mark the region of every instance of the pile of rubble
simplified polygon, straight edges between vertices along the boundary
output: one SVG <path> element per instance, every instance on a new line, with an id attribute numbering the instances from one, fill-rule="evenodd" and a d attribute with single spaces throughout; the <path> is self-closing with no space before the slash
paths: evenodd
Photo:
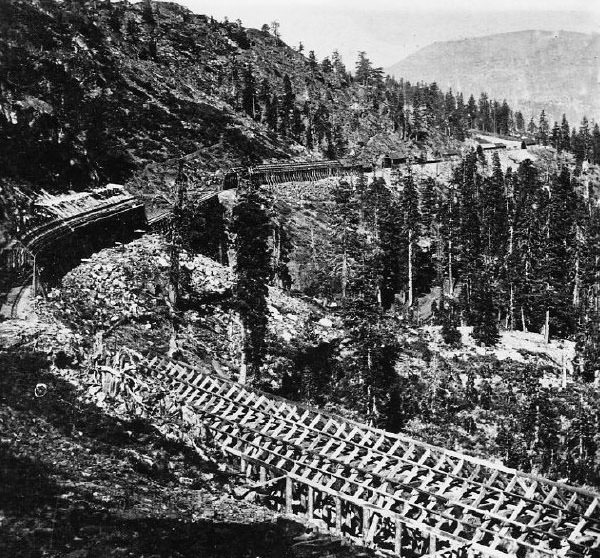
<path id="1" fill-rule="evenodd" d="M 131 243 L 99 252 L 65 276 L 61 288 L 50 293 L 48 301 L 41 303 L 40 314 L 62 320 L 84 336 L 88 347 L 101 332 L 107 345 L 136 347 L 143 354 L 161 355 L 169 352 L 173 318 L 169 298 L 170 245 L 159 235 L 147 235 Z M 213 366 L 218 372 L 234 375 L 239 366 L 241 335 L 239 319 L 231 305 L 234 277 L 231 269 L 201 255 L 191 255 L 183 251 L 179 254 L 183 295 L 194 302 L 176 315 L 176 346 L 192 362 L 203 362 Z M 310 299 L 293 297 L 277 288 L 270 287 L 268 300 L 270 336 L 284 344 L 310 338 L 328 341 L 341 336 L 341 323 L 327 314 L 323 306 Z"/>

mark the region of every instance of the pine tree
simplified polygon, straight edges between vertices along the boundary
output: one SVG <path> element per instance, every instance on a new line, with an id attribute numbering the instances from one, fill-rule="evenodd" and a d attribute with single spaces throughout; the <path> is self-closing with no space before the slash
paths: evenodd
<path id="1" fill-rule="evenodd" d="M 519 321 L 522 330 L 527 331 L 532 319 L 531 315 L 536 307 L 532 299 L 535 276 L 535 267 L 537 259 L 537 252 L 536 247 L 539 243 L 538 237 L 540 233 L 536 208 L 541 187 L 537 170 L 530 159 L 526 159 L 519 166 L 517 174 L 512 181 L 512 204 L 510 220 L 509 254 L 507 260 L 507 266 L 511 288 L 511 310 L 512 318 L 511 323 L 515 324 Z M 520 321 L 512 311 L 520 313 Z"/>
<path id="2" fill-rule="evenodd" d="M 558 151 L 560 152 L 561 148 L 561 137 L 560 139 L 561 132 L 559 124 L 555 120 L 552 130 L 550 138 L 550 145 Z"/>
<path id="3" fill-rule="evenodd" d="M 257 187 L 249 186 L 238 189 L 238 201 L 233 210 L 232 232 L 235 238 L 234 243 L 236 253 L 235 270 L 236 279 L 234 289 L 236 306 L 242 328 L 242 361 L 239 381 L 245 383 L 247 365 L 258 381 L 260 366 L 264 357 L 268 320 L 268 309 L 267 304 L 268 284 L 272 277 L 272 270 L 271 266 L 272 256 L 269 246 L 269 239 L 271 235 L 271 226 L 266 207 L 266 201 Z"/>
<path id="4" fill-rule="evenodd" d="M 565 336 L 571 331 L 572 325 L 573 270 L 574 266 L 573 254 L 575 247 L 575 224 L 577 219 L 576 212 L 577 207 L 575 194 L 568 169 L 565 167 L 559 176 L 553 177 L 549 189 L 538 188 L 533 217 L 534 222 L 533 235 L 529 241 L 530 249 L 533 254 L 532 263 L 532 306 L 534 311 L 531 315 L 535 318 L 535 309 L 539 313 L 538 323 L 542 322 L 547 341 L 551 330 Z"/>
<path id="5" fill-rule="evenodd" d="M 144 22 L 154 26 L 157 23 L 155 18 L 150 0 L 145 0 L 143 9 L 142 14 L 142 19 Z"/>
<path id="6" fill-rule="evenodd" d="M 357 61 L 355 65 L 355 80 L 362 85 L 366 85 L 370 84 L 372 76 L 373 67 L 371 62 L 366 55 L 366 51 L 359 51 Z"/>
<path id="7" fill-rule="evenodd" d="M 592 133 L 592 151 L 591 156 L 593 164 L 600 164 L 600 127 L 597 122 L 594 126 Z"/>
<path id="8" fill-rule="evenodd" d="M 318 68 L 318 63 L 316 58 L 315 53 L 312 49 L 310 52 L 309 50 L 308 60 L 309 68 L 313 74 Z"/>
<path id="9" fill-rule="evenodd" d="M 403 226 L 402 230 L 407 253 L 408 295 L 408 306 L 412 308 L 415 298 L 415 292 L 414 283 L 416 272 L 417 243 L 419 238 L 420 218 L 418 203 L 418 194 L 415 186 L 411 168 L 407 165 L 407 171 L 402 183 L 402 189 L 400 197 L 400 206 L 403 212 Z"/>
<path id="10" fill-rule="evenodd" d="M 325 57 L 322 62 L 321 65 L 321 70 L 323 74 L 329 74 L 333 73 L 333 66 L 329 57 Z"/>
<path id="11" fill-rule="evenodd" d="M 562 335 L 570 334 L 573 324 L 573 318 L 574 312 L 572 307 L 575 277 L 579 263 L 576 257 L 577 234 L 579 218 L 579 204 L 574 182 L 568 169 L 565 165 L 557 177 L 552 180 L 551 189 L 551 230 L 550 239 L 552 243 L 551 250 L 554 259 L 552 279 L 558 298 L 556 317 L 557 332 Z"/>
<path id="12" fill-rule="evenodd" d="M 278 127 L 279 104 L 276 96 L 274 95 L 271 101 L 266 108 L 266 120 L 267 124 L 272 131 L 277 131 Z"/>
<path id="13" fill-rule="evenodd" d="M 333 70 L 336 80 L 338 86 L 347 81 L 347 71 L 345 66 L 343 63 L 342 58 L 338 51 L 334 50 L 331 58 L 332 62 Z"/>
<path id="14" fill-rule="evenodd" d="M 292 115 L 292 129 L 291 127 L 292 136 L 297 142 L 302 143 L 305 130 L 305 127 L 302 116 L 302 113 L 300 109 L 296 107 L 294 107 Z"/>
<path id="15" fill-rule="evenodd" d="M 259 115 L 256 93 L 255 81 L 252 70 L 249 66 L 244 73 L 244 83 L 242 93 L 242 109 L 252 118 L 257 120 Z"/>
<path id="16" fill-rule="evenodd" d="M 127 33 L 133 43 L 137 42 L 139 35 L 139 25 L 133 17 L 129 17 L 127 21 L 126 27 Z"/>
<path id="17" fill-rule="evenodd" d="M 291 238 L 289 237 L 287 220 L 284 215 L 279 215 L 274 211 L 272 211 L 271 221 L 272 225 L 271 229 L 272 235 L 271 249 L 272 255 L 272 265 L 273 275 L 276 281 L 276 286 L 283 290 L 290 290 L 292 283 L 292 278 L 290 274 L 288 265 L 292 248 Z"/>
<path id="18" fill-rule="evenodd" d="M 600 210 L 592 205 L 589 210 L 589 215 L 584 222 L 582 255 L 580 265 L 581 284 L 579 301 L 580 313 L 580 320 L 576 346 L 578 366 L 578 376 L 587 381 L 593 381 L 597 371 L 600 371 Z"/>
<path id="19" fill-rule="evenodd" d="M 358 204 L 351 184 L 344 180 L 339 180 L 331 192 L 335 206 L 331 208 L 330 223 L 336 255 L 336 271 L 339 278 L 340 292 L 342 299 L 347 298 L 353 268 L 357 259 L 358 247 Z"/>
<path id="20" fill-rule="evenodd" d="M 404 93 L 400 90 L 397 95 L 393 102 L 391 107 L 392 111 L 392 118 L 394 125 L 394 130 L 400 132 L 402 139 L 406 138 L 406 115 L 404 111 L 404 105 L 405 101 L 404 97 Z"/>
<path id="21" fill-rule="evenodd" d="M 316 145 L 320 146 L 325 138 L 331 137 L 331 123 L 329 119 L 330 115 L 326 106 L 320 102 L 313 116 L 313 141 L 316 137 Z"/>
<path id="22" fill-rule="evenodd" d="M 422 234 L 429 237 L 432 233 L 436 215 L 437 195 L 437 183 L 434 178 L 428 177 L 421 183 L 419 193 L 419 208 L 421 219 Z"/>
<path id="23" fill-rule="evenodd" d="M 478 104 L 478 115 L 480 126 L 483 131 L 491 131 L 492 128 L 490 104 L 489 99 L 487 94 L 483 92 L 480 96 Z"/>
<path id="24" fill-rule="evenodd" d="M 471 95 L 468 101 L 466 110 L 468 119 L 468 128 L 474 128 L 476 125 L 479 117 L 478 112 L 477 104 L 475 99 L 473 95 Z"/>
<path id="25" fill-rule="evenodd" d="M 466 137 L 466 108 L 464 103 L 464 99 L 462 93 L 458 93 L 456 97 L 456 109 L 453 116 L 452 121 L 452 135 L 459 141 L 464 141 Z"/>
<path id="26" fill-rule="evenodd" d="M 121 7 L 115 7 L 110 4 L 111 7 L 109 17 L 109 25 L 111 29 L 115 32 L 120 33 L 123 21 L 123 12 Z"/>
<path id="27" fill-rule="evenodd" d="M 512 112 L 505 98 L 497 114 L 497 128 L 499 133 L 504 134 L 509 134 L 513 126 L 512 117 Z"/>
<path id="28" fill-rule="evenodd" d="M 198 253 L 208 256 L 225 266 L 227 257 L 227 242 L 225 208 L 216 196 L 208 200 L 198 199 L 193 195 L 197 192 L 193 191 L 187 194 L 186 202 L 181 212 L 182 247 L 192 253 Z"/>
<path id="29" fill-rule="evenodd" d="M 436 314 L 435 319 L 436 324 L 441 326 L 440 333 L 444 342 L 452 347 L 459 347 L 461 344 L 461 334 L 457 327 L 458 320 L 457 315 L 458 313 L 453 303 L 442 299 L 442 300 Z"/>
<path id="30" fill-rule="evenodd" d="M 265 108 L 269 102 L 270 104 L 271 96 L 271 87 L 269 82 L 267 78 L 263 78 L 260 87 L 258 95 L 258 100 Z M 266 109 L 265 112 L 266 115 Z"/>
<path id="31" fill-rule="evenodd" d="M 498 264 L 505 251 L 508 227 L 507 220 L 504 178 L 498 153 L 494 152 L 492 156 L 492 174 L 484 183 L 481 199 L 481 219 L 482 237 L 485 247 L 486 258 L 490 264 L 494 261 Z"/>
<path id="32" fill-rule="evenodd" d="M 575 149 L 575 153 L 576 159 L 579 164 L 585 160 L 589 160 L 592 146 L 592 138 L 589 129 L 589 124 L 588 120 L 584 115 L 580 126 L 577 138 L 577 149 Z"/>
<path id="33" fill-rule="evenodd" d="M 559 151 L 570 151 L 570 144 L 571 134 L 570 127 L 565 114 L 563 114 L 561 123 L 560 128 L 560 142 Z"/>
<path id="34" fill-rule="evenodd" d="M 585 397 L 581 394 L 576 413 L 569 427 L 567 444 L 569 455 L 572 459 L 571 467 L 567 474 L 571 482 L 596 484 L 598 477 L 598 472 L 595 466 L 595 460 L 598 449 L 595 438 L 597 434 L 596 426 L 598 422 L 598 411 L 597 403 L 590 405 Z"/>
<path id="35" fill-rule="evenodd" d="M 399 248 L 402 244 L 403 213 L 399 202 L 395 197 L 391 197 L 388 204 L 381 206 L 379 222 L 379 244 L 381 253 L 380 302 L 382 308 L 387 311 L 394 302 L 394 296 L 398 291 L 404 258 Z"/>
<path id="36" fill-rule="evenodd" d="M 402 216 L 397 200 L 387 186 L 383 178 L 375 178 L 366 188 L 366 177 L 360 174 L 356 186 L 356 196 L 360 206 L 360 223 L 367 232 L 367 251 L 369 257 L 364 260 L 367 268 L 363 273 L 364 289 L 373 294 L 379 306 L 386 310 L 392 305 L 399 281 L 399 275 L 400 255 L 398 249 L 402 236 L 401 230 Z"/>
<path id="37" fill-rule="evenodd" d="M 494 305 L 491 286 L 489 285 L 488 270 L 484 270 L 479 272 L 474 285 L 471 304 L 472 308 L 471 312 L 473 328 L 472 337 L 480 344 L 487 346 L 493 346 L 497 344 L 499 337 L 497 318 L 497 313 Z"/>
<path id="38" fill-rule="evenodd" d="M 383 427 L 390 425 L 397 428 L 399 418 L 398 409 L 394 408 L 392 394 L 399 395 L 399 379 L 395 367 L 400 348 L 393 330 L 380 315 L 367 304 L 360 301 L 346 307 L 344 325 L 353 340 L 357 349 L 350 362 L 344 363 L 344 369 L 353 368 L 357 371 L 352 375 L 357 378 L 360 391 L 356 395 L 361 404 L 361 410 L 366 416 L 368 424 Z"/>
<path id="39" fill-rule="evenodd" d="M 519 110 L 515 114 L 515 126 L 517 130 L 517 131 L 521 132 L 525 131 L 525 121 L 523 115 Z"/>
<path id="40" fill-rule="evenodd" d="M 273 20 L 270 25 L 271 31 L 273 35 L 279 43 L 280 37 L 280 33 L 279 28 L 280 30 L 280 24 L 277 20 Z"/>
<path id="41" fill-rule="evenodd" d="M 295 97 L 289 75 L 285 73 L 283 80 L 283 84 L 284 92 L 280 109 L 280 121 L 279 130 L 282 136 L 286 136 L 290 135 L 293 119 L 294 101 Z"/>
<path id="42" fill-rule="evenodd" d="M 359 225 L 364 227 L 370 218 L 369 195 L 369 184 L 366 175 L 360 170 L 355 181 L 355 193 L 359 208 Z"/>
<path id="43" fill-rule="evenodd" d="M 549 134 L 549 124 L 544 110 L 542 110 L 540 114 L 538 128 L 538 142 L 545 146 L 548 144 Z"/>
<path id="44" fill-rule="evenodd" d="M 482 262 L 481 226 L 479 212 L 480 202 L 479 198 L 482 178 L 478 171 L 477 162 L 478 158 L 476 152 L 472 150 L 465 158 L 461 164 L 455 171 L 452 182 L 458 187 L 459 198 L 460 262 L 460 270 L 463 276 L 462 309 L 468 319 L 471 303 L 471 293 L 475 280 L 476 270 L 480 269 Z"/>

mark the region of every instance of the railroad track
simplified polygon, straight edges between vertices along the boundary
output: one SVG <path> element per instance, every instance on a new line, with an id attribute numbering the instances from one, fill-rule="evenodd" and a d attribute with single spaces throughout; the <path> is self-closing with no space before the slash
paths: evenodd
<path id="1" fill-rule="evenodd" d="M 31 286 L 32 274 L 27 278 L 22 280 L 22 283 L 15 287 L 13 287 L 6 297 L 4 304 L 0 304 L 1 313 L 5 318 L 18 319 L 19 310 L 19 306 L 25 293 Z"/>
<path id="2" fill-rule="evenodd" d="M 12 319 L 18 319 L 19 306 L 24 294 L 27 290 L 31 288 L 31 282 L 29 282 L 18 288 L 18 292 L 14 300 L 11 305 L 10 311 L 10 315 Z M 31 278 L 28 280 L 31 281 Z"/>
<path id="3" fill-rule="evenodd" d="M 78 229 L 109 218 L 114 218 L 119 215 L 143 208 L 143 203 L 133 198 L 110 203 L 98 208 L 94 208 L 65 219 L 57 219 L 49 222 L 28 232 L 20 241 L 33 253 L 38 253 L 62 237 L 71 233 Z"/>
<path id="4" fill-rule="evenodd" d="M 581 556 L 600 547 L 600 503 L 598 494 L 530 475 L 384 431 L 312 408 L 269 395 L 181 363 L 154 360 L 144 365 L 148 372 L 197 415 L 219 445 L 238 462 L 245 473 L 274 488 L 272 497 L 282 502 L 286 511 L 321 521 L 352 540 L 397 554 L 410 539 L 412 546 L 421 544 L 433 555 L 466 547 L 471 554 L 500 558 L 535 551 L 538 556 L 556 556 L 561 545 L 568 544 L 567 556 Z"/>

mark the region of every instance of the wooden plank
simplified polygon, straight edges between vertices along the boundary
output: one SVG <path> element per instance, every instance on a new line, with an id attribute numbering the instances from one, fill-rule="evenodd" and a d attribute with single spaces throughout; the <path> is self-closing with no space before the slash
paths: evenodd
<path id="1" fill-rule="evenodd" d="M 335 497 L 336 519 L 336 528 L 339 533 L 342 534 L 342 501 L 339 495 Z"/>
<path id="2" fill-rule="evenodd" d="M 325 481 L 335 491 L 334 485 L 339 488 L 339 486 L 343 486 L 345 490 L 348 487 L 352 486 L 348 484 L 347 477 L 344 477 L 337 473 L 332 469 L 327 472 L 329 482 Z M 286 465 L 293 456 L 294 452 L 291 450 L 285 450 L 283 453 L 283 458 L 280 453 L 279 457 L 276 462 L 281 465 Z M 472 466 L 471 462 L 465 474 L 469 474 L 469 478 L 476 478 L 480 471 L 483 467 L 478 464 Z M 377 495 L 376 499 L 379 500 L 383 497 L 378 490 L 369 485 L 369 482 L 356 486 L 360 486 L 361 493 L 364 489 L 368 489 L 372 494 Z M 298 470 L 303 476 L 306 470 L 305 465 L 302 461 L 295 460 L 291 466 L 294 470 Z M 490 491 L 497 490 L 492 486 L 488 487 L 485 487 L 485 490 L 480 491 L 478 497 L 479 501 L 482 501 L 481 498 L 488 498 L 491 496 Z M 366 465 L 370 460 L 377 460 L 378 457 L 375 452 L 367 450 L 365 456 L 366 462 L 364 458 L 360 461 Z M 428 478 L 427 474 L 421 482 L 420 486 L 426 489 L 424 492 L 430 493 L 430 490 L 428 486 L 429 482 L 424 482 L 425 479 L 429 478 L 433 478 L 430 471 Z M 250 421 L 262 420 L 258 414 L 248 411 L 247 420 Z M 504 505 L 503 498 L 496 498 L 493 502 L 493 509 L 500 510 L 499 503 L 500 506 Z M 376 442 L 376 446 L 379 447 L 385 444 L 388 444 L 388 438 L 378 437 Z M 497 468 L 495 471 L 487 481 L 490 485 L 494 483 L 499 474 Z M 337 458 L 338 457 L 342 458 L 338 461 L 347 462 L 345 458 L 347 454 L 339 453 L 337 455 L 335 449 L 333 452 Z M 291 426 L 287 425 L 279 431 L 280 434 L 284 432 L 283 436 L 285 437 L 285 433 L 289 433 L 289 427 Z M 386 493 L 385 497 L 389 499 L 386 502 L 392 501 L 388 498 L 392 497 L 396 498 L 398 492 L 394 491 L 393 495 L 387 494 Z M 468 492 L 470 489 L 465 481 L 464 487 L 462 491 L 463 494 Z M 376 461 L 375 465 L 369 469 L 373 475 L 373 469 L 377 468 L 377 466 L 381 461 Z M 532 496 L 531 487 L 532 485 L 528 484 L 528 488 L 527 496 Z M 456 505 L 462 506 L 464 510 L 469 508 L 462 503 L 457 501 Z M 432 506 L 436 500 L 432 499 L 427 505 L 426 509 Z M 427 459 L 430 457 L 425 454 L 420 454 L 422 459 Z M 443 487 L 443 483 L 447 482 L 447 478 L 440 477 Z M 298 448 L 298 451 L 306 452 L 306 447 Z M 417 476 L 422 477 L 423 473 L 424 472 L 416 471 Z M 466 461 L 463 461 L 461 467 L 461 473 L 465 465 Z M 506 520 L 506 518 L 499 518 L 494 519 L 497 521 Z M 430 531 L 430 527 L 431 526 L 427 525 L 423 528 Z M 274 459 L 267 453 L 266 458 L 269 459 Z M 511 488 L 511 482 L 510 480 L 506 488 Z M 227 428 L 229 432 L 232 432 L 230 424 Z M 436 518 L 436 525 L 441 525 L 441 524 Z M 513 496 L 508 494 L 504 496 L 504 500 L 509 496 Z M 225 408 L 231 410 L 231 405 L 229 405 Z M 520 478 L 517 482 L 518 482 L 521 486 L 522 482 Z M 482 513 L 489 516 L 488 512 L 483 511 Z M 339 426 L 336 430 L 336 433 L 340 432 Z M 331 459 L 332 455 L 323 457 Z M 330 449 L 335 446 L 331 444 L 328 449 Z M 435 454 L 438 456 L 438 464 L 440 464 L 439 458 L 439 454 Z M 434 510 L 428 510 L 428 514 L 430 512 L 434 513 Z M 322 443 L 322 439 L 319 438 L 319 442 L 317 443 Z M 332 426 L 340 424 L 334 422 Z M 572 501 L 576 501 L 577 499 L 570 498 Z M 515 505 L 516 506 L 520 505 L 518 501 Z M 490 469 L 484 469 L 487 473 Z M 401 481 L 397 485 L 402 486 Z M 396 442 L 392 442 L 392 448 L 395 443 Z M 277 449 L 276 452 L 279 453 L 280 449 Z M 422 513 L 425 513 L 421 506 Z M 439 512 L 436 512 L 436 515 L 439 516 Z M 308 416 L 305 412 L 303 416 Z M 457 468 L 453 464 L 453 469 Z M 439 489 L 440 484 L 436 484 Z M 336 448 L 336 450 L 339 448 L 339 444 Z M 385 476 L 380 478 L 386 479 Z M 329 432 L 328 436 L 332 436 Z M 269 432 L 270 435 L 274 432 Z M 433 458 L 433 452 L 431 452 L 432 456 Z M 337 493 L 339 496 L 339 489 Z M 366 474 L 367 470 L 363 473 Z M 318 461 L 314 462 L 318 464 Z M 320 473 L 320 474 L 322 478 L 322 473 Z M 514 475 L 512 479 L 515 479 Z M 436 477 L 436 483 L 438 482 Z M 304 460 L 303 456 L 301 459 Z M 355 467 L 353 464 L 353 468 Z"/>
<path id="3" fill-rule="evenodd" d="M 395 527 L 394 550 L 394 554 L 401 558 L 403 553 L 402 547 L 403 529 L 403 523 L 399 519 L 395 519 Z"/>
<path id="4" fill-rule="evenodd" d="M 288 475 L 285 479 L 285 513 L 290 516 L 292 512 L 292 507 L 294 495 L 294 487 L 292 478 Z"/>

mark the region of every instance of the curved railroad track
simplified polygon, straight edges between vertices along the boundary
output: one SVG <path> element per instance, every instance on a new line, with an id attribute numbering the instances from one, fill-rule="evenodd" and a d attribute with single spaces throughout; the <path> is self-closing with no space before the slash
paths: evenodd
<path id="1" fill-rule="evenodd" d="M 27 281 L 20 287 L 18 287 L 18 292 L 16 296 L 12 302 L 10 306 L 10 315 L 11 319 L 19 319 L 19 307 L 22 299 L 27 290 L 31 289 L 31 282 L 32 276 L 30 276 Z"/>

